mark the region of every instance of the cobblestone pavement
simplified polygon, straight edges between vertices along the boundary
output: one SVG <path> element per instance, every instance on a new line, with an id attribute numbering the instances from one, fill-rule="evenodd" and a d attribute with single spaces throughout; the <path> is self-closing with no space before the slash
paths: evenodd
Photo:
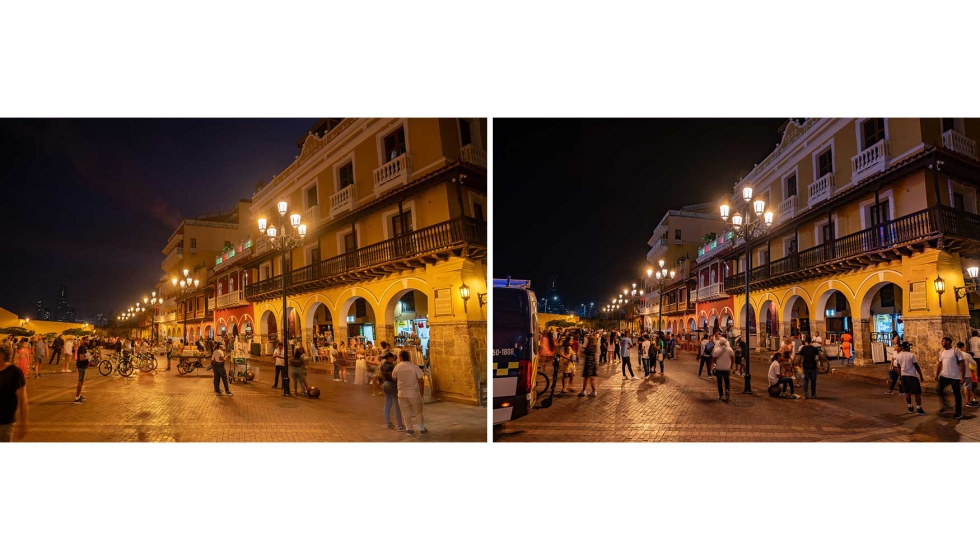
<path id="1" fill-rule="evenodd" d="M 382 413 L 384 398 L 370 396 L 371 387 L 333 382 L 331 375 L 313 369 L 308 377 L 308 384 L 321 388 L 321 398 L 283 397 L 280 389 L 271 389 L 274 370 L 271 365 L 256 364 L 256 381 L 231 385 L 233 396 L 214 395 L 212 373 L 201 368 L 185 376 L 177 375 L 175 362 L 172 370 L 124 378 L 115 373 L 103 378 L 94 367 L 88 370 L 83 391 L 87 403 L 73 406 L 77 374 L 43 371 L 40 379 L 29 378 L 30 425 L 26 441 L 69 442 L 171 441 L 190 442 L 287 442 L 486 441 L 487 412 L 485 408 L 442 402 L 424 405 L 427 434 L 410 436 L 385 427 Z"/>
<path id="2" fill-rule="evenodd" d="M 885 394 L 886 387 L 829 375 L 819 375 L 816 400 L 770 398 L 767 393 L 766 365 L 752 362 L 753 395 L 742 395 L 743 379 L 732 377 L 731 402 L 719 401 L 716 380 L 697 376 L 698 361 L 690 353 L 666 362 L 667 378 L 657 375 L 649 380 L 623 381 L 619 369 L 600 363 L 597 398 L 577 397 L 582 378 L 575 377 L 575 391 L 567 394 L 557 393 L 551 408 L 532 411 L 529 415 L 504 425 L 493 437 L 498 441 L 570 442 L 577 441 L 608 441 L 621 442 L 644 441 L 747 442 L 850 441 L 980 441 L 980 409 L 964 408 L 964 420 L 953 420 L 952 395 L 946 394 L 951 408 L 939 415 L 939 396 L 931 392 L 921 395 L 926 416 L 910 415 L 897 389 L 893 395 Z M 642 378 L 642 367 L 634 364 L 634 370 Z"/>

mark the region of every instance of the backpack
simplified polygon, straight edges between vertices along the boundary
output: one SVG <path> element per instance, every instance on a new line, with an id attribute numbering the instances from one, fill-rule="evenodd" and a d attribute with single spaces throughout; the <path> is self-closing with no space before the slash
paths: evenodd
<path id="1" fill-rule="evenodd" d="M 657 355 L 659 350 L 658 345 L 654 343 L 651 341 L 648 352 L 648 356 L 651 360 L 652 359 L 656 358 Z"/>
<path id="2" fill-rule="evenodd" d="M 708 343 L 705 345 L 703 355 L 705 357 L 709 357 L 713 354 L 714 345 L 713 341 L 709 339 Z"/>

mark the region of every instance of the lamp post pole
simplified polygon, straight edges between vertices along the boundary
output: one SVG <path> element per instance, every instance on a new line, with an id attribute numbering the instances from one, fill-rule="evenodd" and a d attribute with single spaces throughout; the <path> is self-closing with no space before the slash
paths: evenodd
<path id="1" fill-rule="evenodd" d="M 307 226 L 301 223 L 301 215 L 295 212 L 289 216 L 289 223 L 294 230 L 290 232 L 286 228 L 286 216 L 288 208 L 287 202 L 281 200 L 277 206 L 280 228 L 267 227 L 267 221 L 264 217 L 258 220 L 258 228 L 261 234 L 266 234 L 271 245 L 280 251 L 281 264 L 282 328 L 284 348 L 288 349 L 289 334 L 287 308 L 287 277 L 286 258 L 287 252 L 298 246 L 306 236 Z"/>
<path id="2" fill-rule="evenodd" d="M 665 267 L 665 261 L 661 258 L 658 263 L 660 270 L 656 271 L 655 277 L 657 281 L 659 297 L 657 331 L 662 333 L 662 313 L 663 291 L 664 288 L 668 279 L 673 279 L 676 275 L 676 271 L 672 270 L 668 271 Z M 648 268 L 647 272 L 648 278 L 654 275 L 654 271 Z"/>
<path id="3" fill-rule="evenodd" d="M 747 207 L 746 215 L 744 219 L 737 211 L 731 218 L 732 229 L 735 236 L 744 240 L 745 248 L 745 318 L 743 332 L 746 351 L 744 358 L 745 365 L 744 388 L 743 394 L 751 394 L 750 355 L 751 348 L 749 322 L 750 299 L 751 241 L 754 236 L 766 233 L 773 222 L 773 211 L 765 211 L 765 202 L 761 200 L 752 200 L 753 188 L 747 185 L 743 190 L 743 199 Z M 726 203 L 721 205 L 720 210 L 722 219 L 727 222 L 731 206 Z M 748 207 L 750 203 L 756 216 L 756 221 L 750 221 L 751 217 Z"/>
<path id="4" fill-rule="evenodd" d="M 187 327 L 187 302 L 186 295 L 199 286 L 200 281 L 195 278 L 193 279 L 189 277 L 190 270 L 184 268 L 183 272 L 184 278 L 178 281 L 177 277 L 172 279 L 172 284 L 175 289 L 179 288 L 181 295 L 185 296 L 183 303 L 183 343 L 185 346 L 188 342 Z"/>

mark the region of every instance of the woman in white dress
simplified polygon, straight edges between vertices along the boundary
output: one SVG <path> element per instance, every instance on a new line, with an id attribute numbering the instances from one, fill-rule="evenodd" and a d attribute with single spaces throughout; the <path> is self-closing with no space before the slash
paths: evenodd
<path id="1" fill-rule="evenodd" d="M 74 341 L 71 337 L 65 340 L 63 351 L 65 359 L 64 367 L 62 371 L 64 373 L 70 373 L 70 367 L 69 365 L 73 358 Z"/>
<path id="2" fill-rule="evenodd" d="M 359 348 L 356 355 L 355 372 L 355 376 L 354 385 L 368 385 L 370 381 L 365 354 L 363 348 Z"/>

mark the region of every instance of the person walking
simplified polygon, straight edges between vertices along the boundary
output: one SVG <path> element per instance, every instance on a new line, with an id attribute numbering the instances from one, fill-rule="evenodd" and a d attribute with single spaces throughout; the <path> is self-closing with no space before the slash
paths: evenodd
<path id="1" fill-rule="evenodd" d="M 797 354 L 799 360 L 803 370 L 803 385 L 804 399 L 816 399 L 816 385 L 818 373 L 817 368 L 817 358 L 822 352 L 822 348 L 811 343 L 801 346 Z"/>
<path id="2" fill-rule="evenodd" d="M 385 423 L 385 427 L 390 429 L 395 428 L 399 431 L 403 431 L 406 429 L 403 423 L 402 413 L 398 403 L 397 388 L 397 382 L 392 374 L 395 366 L 395 354 L 389 350 L 382 355 L 382 362 L 380 366 L 381 376 L 383 380 L 382 387 L 385 397 L 385 402 L 383 412 Z M 393 410 L 397 428 L 391 421 L 391 413 Z"/>
<path id="3" fill-rule="evenodd" d="M 279 387 L 280 379 L 280 374 L 284 379 L 288 379 L 288 376 L 286 372 L 283 342 L 278 342 L 273 354 L 274 358 L 275 377 L 273 386 L 270 388 L 275 389 Z M 287 382 L 283 381 L 284 386 L 283 391 L 284 395 L 288 395 L 289 391 Z"/>
<path id="4" fill-rule="evenodd" d="M 562 386 L 561 393 L 567 393 L 572 386 L 574 374 L 573 360 L 574 356 L 574 352 L 568 337 L 563 339 L 559 352 L 559 371 L 561 375 L 561 380 Z"/>
<path id="5" fill-rule="evenodd" d="M 730 374 L 734 361 L 734 352 L 729 345 L 727 339 L 720 332 L 715 334 L 715 339 L 709 366 L 709 370 L 714 370 L 719 396 L 719 400 L 723 400 L 727 402 L 730 400 Z"/>
<path id="6" fill-rule="evenodd" d="M 711 371 L 710 362 L 713 351 L 713 343 L 710 339 L 709 335 L 705 334 L 700 342 L 699 348 L 700 348 L 699 354 L 700 358 L 698 373 L 699 378 L 706 367 L 709 379 L 712 376 Z"/>
<path id="7" fill-rule="evenodd" d="M 74 340 L 70 337 L 63 341 L 63 352 L 66 359 L 66 362 L 61 372 L 66 373 L 70 373 L 70 364 L 74 357 L 73 353 L 74 347 Z"/>
<path id="8" fill-rule="evenodd" d="M 656 333 L 653 344 L 656 348 L 656 353 L 653 357 L 653 370 L 656 374 L 656 363 L 659 361 L 661 375 L 665 375 L 664 366 L 664 362 L 667 355 L 667 345 L 660 333 Z"/>
<path id="9" fill-rule="evenodd" d="M 847 365 L 853 365 L 854 361 L 854 357 L 852 345 L 852 337 L 849 331 L 845 331 L 841 338 L 841 343 L 842 353 Z"/>
<path id="10" fill-rule="evenodd" d="M 30 345 L 26 338 L 22 337 L 18 345 L 15 357 L 15 365 L 21 369 L 26 380 L 30 369 L 31 361 L 31 352 Z"/>
<path id="11" fill-rule="evenodd" d="M 633 372 L 631 363 L 630 350 L 634 345 L 632 340 L 626 332 L 620 342 L 620 348 L 622 363 L 622 372 L 623 380 L 627 380 L 626 373 L 626 369 L 629 368 L 631 379 L 635 380 L 636 378 Z"/>
<path id="12" fill-rule="evenodd" d="M 332 366 L 333 372 L 333 380 L 336 382 L 340 382 L 340 377 L 339 373 L 340 369 L 339 362 L 339 353 L 337 343 L 333 343 L 329 345 L 329 356 L 330 362 Z"/>
<path id="13" fill-rule="evenodd" d="M 60 365 L 60 360 L 62 352 L 64 347 L 65 341 L 62 336 L 63 335 L 58 335 L 53 342 L 52 351 L 48 363 L 49 366 L 53 363 L 56 365 Z"/>
<path id="14" fill-rule="evenodd" d="M 645 379 L 650 375 L 651 354 L 650 350 L 653 345 L 647 335 L 642 335 L 640 338 L 640 349 L 639 351 Z"/>
<path id="15" fill-rule="evenodd" d="M 41 378 L 41 370 L 48 353 L 48 348 L 46 340 L 43 336 L 39 335 L 33 349 L 35 372 L 35 378 Z"/>
<path id="16" fill-rule="evenodd" d="M 223 382 L 226 395 L 233 395 L 229 388 L 228 378 L 225 367 L 225 355 L 222 343 L 219 342 L 214 344 L 214 350 L 211 356 L 211 362 L 213 373 L 213 380 L 214 390 L 217 396 L 221 396 L 220 383 Z"/>
<path id="17" fill-rule="evenodd" d="M 308 386 L 306 381 L 308 369 L 309 357 L 306 353 L 305 349 L 300 346 L 295 348 L 293 356 L 290 360 L 289 366 L 290 372 L 290 377 L 293 383 L 293 396 L 298 397 L 302 394 L 302 396 L 309 396 Z M 301 394 L 300 389 L 303 389 Z"/>
<path id="18" fill-rule="evenodd" d="M 901 342 L 894 355 L 892 363 L 899 373 L 900 385 L 900 391 L 904 394 L 909 413 L 922 415 L 926 414 L 921 405 L 921 384 L 924 380 L 921 369 L 914 354 L 910 353 L 910 346 L 908 342 Z M 913 395 L 915 400 L 915 408 L 913 408 L 912 401 Z"/>
<path id="19" fill-rule="evenodd" d="M 599 349 L 600 353 L 599 358 L 599 363 L 606 363 L 607 359 L 607 355 L 608 349 L 607 347 L 608 343 L 608 335 L 603 332 L 599 345 Z"/>
<path id="20" fill-rule="evenodd" d="M 421 435 L 429 432 L 425 427 L 424 422 L 422 396 L 424 389 L 424 374 L 418 367 L 410 362 L 410 354 L 406 349 L 399 352 L 400 362 L 393 368 L 392 375 L 396 382 L 398 399 L 403 418 L 403 422 L 407 430 L 407 435 L 414 435 L 413 422 L 413 417 Z"/>
<path id="21" fill-rule="evenodd" d="M 11 355 L 8 346 L 0 346 L 0 442 L 12 442 L 15 434 L 18 439 L 22 439 L 28 434 L 28 399 L 26 389 L 26 379 L 21 370 L 10 363 Z"/>
<path id="22" fill-rule="evenodd" d="M 980 407 L 976 397 L 977 369 L 977 364 L 975 360 L 965 349 L 965 343 L 961 341 L 956 344 L 957 349 L 959 349 L 966 363 L 966 370 L 964 379 L 963 390 L 966 401 L 965 407 L 976 408 Z"/>
<path id="23" fill-rule="evenodd" d="M 80 344 L 76 350 L 77 354 L 76 367 L 78 375 L 76 394 L 73 404 L 84 404 L 86 399 L 82 395 L 82 390 L 86 371 L 89 365 L 90 354 L 88 349 L 89 341 L 89 337 L 85 336 L 81 340 Z"/>
<path id="24" fill-rule="evenodd" d="M 975 360 L 980 360 L 980 331 L 976 330 L 972 330 L 972 335 L 968 342 L 969 344 L 969 350 L 971 354 Z"/>
<path id="25" fill-rule="evenodd" d="M 952 346 L 952 337 L 944 336 L 941 343 L 943 350 L 940 352 L 935 374 L 935 378 L 939 384 L 937 392 L 941 403 L 940 414 L 948 408 L 945 398 L 945 386 L 951 386 L 954 395 L 955 409 L 954 419 L 962 419 L 962 397 L 960 389 L 966 374 L 966 363 L 961 352 Z"/>
<path id="26" fill-rule="evenodd" d="M 584 353 L 582 371 L 583 381 L 582 390 L 577 396 L 582 397 L 587 395 L 586 390 L 590 385 L 592 390 L 588 395 L 590 397 L 597 397 L 597 392 L 595 382 L 597 375 L 598 365 L 596 362 L 596 336 L 590 335 L 587 339 Z"/>

